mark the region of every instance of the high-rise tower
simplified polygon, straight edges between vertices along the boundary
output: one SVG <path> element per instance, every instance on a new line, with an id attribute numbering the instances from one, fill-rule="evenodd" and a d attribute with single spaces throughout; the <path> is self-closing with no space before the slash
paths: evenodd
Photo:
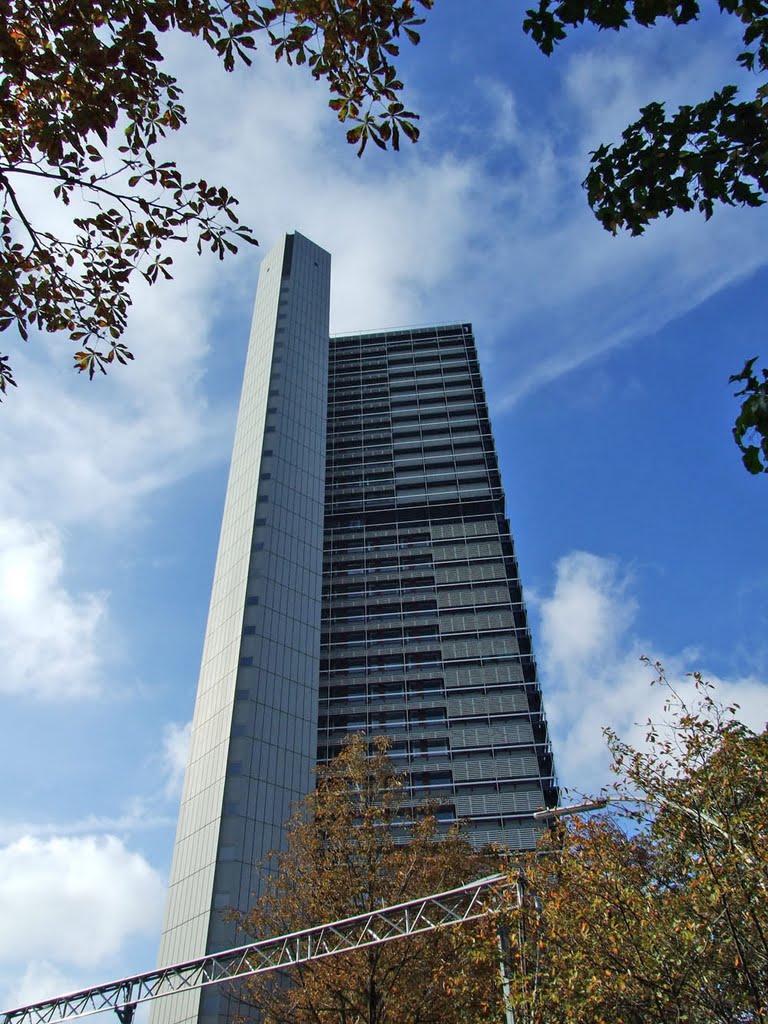
<path id="1" fill-rule="evenodd" d="M 539 830 L 530 814 L 545 804 L 553 785 L 551 755 L 494 444 L 471 325 L 458 325 L 331 338 L 330 349 L 323 580 L 323 645 L 320 673 L 319 758 L 334 757 L 349 731 L 389 737 L 393 756 L 408 774 L 415 799 L 427 797 L 440 804 L 439 817 L 449 823 L 463 818 L 468 836 L 478 847 L 495 841 L 516 850 L 534 847 Z"/>
<path id="2" fill-rule="evenodd" d="M 538 833 L 531 811 L 555 800 L 551 754 L 473 334 L 469 324 L 333 338 L 328 337 L 330 256 L 298 233 L 285 237 L 262 263 L 217 558 L 160 954 L 163 965 L 233 946 L 237 936 L 222 914 L 227 907 L 248 908 L 259 888 L 258 862 L 280 843 L 292 803 L 310 791 L 315 758 L 332 758 L 348 733 L 386 734 L 417 799 L 437 798 L 442 822 L 465 819 L 472 842 L 531 849 Z M 153 1008 L 153 1024 L 220 1024 L 231 1013 L 225 994 L 215 988 L 162 999 Z"/>

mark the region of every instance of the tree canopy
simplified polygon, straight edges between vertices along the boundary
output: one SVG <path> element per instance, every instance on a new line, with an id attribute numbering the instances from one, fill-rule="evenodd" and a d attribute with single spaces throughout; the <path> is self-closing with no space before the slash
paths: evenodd
<path id="1" fill-rule="evenodd" d="M 428 9 L 433 0 L 278 0 L 264 4 L 229 0 L 3 0 L 0 11 L 0 332 L 15 326 L 26 341 L 31 329 L 63 333 L 78 345 L 74 366 L 90 376 L 133 358 L 122 340 L 131 301 L 130 284 L 137 273 L 150 284 L 172 275 L 171 243 L 190 240 L 222 257 L 243 242 L 255 244 L 251 229 L 238 219 L 236 198 L 223 186 L 185 175 L 173 160 L 159 158 L 159 142 L 187 122 L 178 81 L 163 69 L 162 37 L 172 29 L 200 39 L 231 72 L 238 61 L 249 65 L 258 42 L 272 49 L 276 58 L 309 68 L 314 78 L 327 82 L 338 118 L 349 123 L 348 138 L 362 152 L 369 140 L 380 146 L 399 146 L 401 133 L 414 141 L 418 136 L 414 118 L 397 98 L 401 87 L 393 64 L 401 37 L 418 43 L 416 4 Z M 0 399 L 16 381 L 9 356 L 0 354 Z"/>
<path id="2" fill-rule="evenodd" d="M 499 869 L 498 857 L 479 855 L 454 831 L 441 837 L 429 808 L 415 807 L 382 743 L 369 758 L 365 740 L 355 736 L 335 761 L 318 769 L 316 790 L 302 803 L 288 826 L 288 850 L 274 855 L 263 896 L 239 922 L 248 939 L 258 939 L 340 919 L 460 885 Z M 468 924 L 299 965 L 288 971 L 289 985 L 265 973 L 245 982 L 245 998 L 260 1009 L 265 1024 L 442 1024 L 472 1020 L 500 1021 L 496 936 Z"/>
<path id="3" fill-rule="evenodd" d="M 623 1024 L 676 1021 L 698 1024 L 751 1024 L 768 1019 L 768 857 L 765 840 L 768 829 L 768 733 L 755 734 L 737 720 L 734 708 L 723 707 L 699 677 L 699 701 L 688 705 L 661 675 L 660 682 L 668 688 L 667 721 L 648 724 L 648 749 L 638 750 L 608 733 L 618 783 L 609 794 L 605 813 L 589 818 L 565 818 L 552 829 L 526 867 L 529 895 L 522 914 L 511 913 L 512 999 L 518 1017 L 527 1024 L 591 1024 L 610 1020 Z"/>

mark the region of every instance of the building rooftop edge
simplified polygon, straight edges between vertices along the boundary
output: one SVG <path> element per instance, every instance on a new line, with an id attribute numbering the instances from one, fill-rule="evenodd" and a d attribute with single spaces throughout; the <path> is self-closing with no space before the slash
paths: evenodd
<path id="1" fill-rule="evenodd" d="M 416 331 L 460 329 L 467 329 L 472 330 L 472 322 L 467 320 L 460 321 L 450 321 L 442 323 L 427 323 L 379 329 L 370 329 L 351 331 L 331 332 L 329 336 L 331 340 L 346 338 L 388 335 Z"/>

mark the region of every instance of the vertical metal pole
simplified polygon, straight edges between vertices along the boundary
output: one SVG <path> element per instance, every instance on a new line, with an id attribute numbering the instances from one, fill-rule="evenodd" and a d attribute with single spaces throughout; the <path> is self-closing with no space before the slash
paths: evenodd
<path id="1" fill-rule="evenodd" d="M 511 990 L 508 971 L 509 955 L 509 941 L 507 927 L 499 924 L 497 931 L 499 950 L 499 962 L 502 992 L 506 1024 L 515 1024 L 515 1017 L 511 1002 Z"/>
<path id="2" fill-rule="evenodd" d="M 499 959 L 501 983 L 506 1024 L 516 1024 L 515 1015 L 511 998 L 511 988 L 509 971 L 510 967 L 510 948 L 508 928 L 503 924 L 498 924 L 497 931 L 500 958 Z M 521 939 L 524 944 L 524 922 L 523 917 L 525 881 L 521 868 L 519 869 L 516 884 L 517 909 L 520 916 Z M 523 976 L 523 984 L 525 984 L 525 966 L 524 955 L 525 951 L 521 945 L 520 953 Z"/>

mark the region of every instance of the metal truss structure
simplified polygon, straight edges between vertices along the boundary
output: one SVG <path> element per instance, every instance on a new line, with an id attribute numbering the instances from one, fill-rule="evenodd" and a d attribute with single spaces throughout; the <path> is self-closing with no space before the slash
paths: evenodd
<path id="1" fill-rule="evenodd" d="M 180 992 L 237 980 L 253 975 L 462 923 L 483 917 L 494 909 L 493 891 L 507 880 L 503 874 L 495 874 L 449 891 L 424 897 L 334 922 L 263 940 L 251 944 L 8 1011 L 1 1015 L 2 1024 L 54 1024 L 87 1016 L 112 1009 L 116 1012 L 122 1024 L 131 1024 L 137 1004 Z"/>

